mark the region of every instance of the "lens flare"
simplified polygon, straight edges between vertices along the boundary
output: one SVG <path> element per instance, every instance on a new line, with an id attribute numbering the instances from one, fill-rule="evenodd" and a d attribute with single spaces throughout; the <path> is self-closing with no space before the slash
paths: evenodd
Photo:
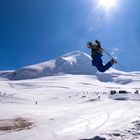
<path id="1" fill-rule="evenodd" d="M 99 6 L 100 6 L 105 9 L 108 10 L 112 9 L 113 8 L 117 5 L 117 1 L 115 0 L 100 0 L 99 2 Z"/>

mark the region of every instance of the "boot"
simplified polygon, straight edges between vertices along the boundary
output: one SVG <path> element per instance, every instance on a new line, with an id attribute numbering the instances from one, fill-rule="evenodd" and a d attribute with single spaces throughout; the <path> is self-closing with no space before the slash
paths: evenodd
<path id="1" fill-rule="evenodd" d="M 111 63 L 113 64 L 117 64 L 117 61 L 113 58 L 112 60 L 111 58 Z"/>

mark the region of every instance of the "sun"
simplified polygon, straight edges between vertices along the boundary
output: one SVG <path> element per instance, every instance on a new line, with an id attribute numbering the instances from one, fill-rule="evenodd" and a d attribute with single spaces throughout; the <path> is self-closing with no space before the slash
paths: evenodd
<path id="1" fill-rule="evenodd" d="M 99 0 L 99 6 L 103 8 L 108 11 L 113 8 L 117 5 L 117 0 Z"/>

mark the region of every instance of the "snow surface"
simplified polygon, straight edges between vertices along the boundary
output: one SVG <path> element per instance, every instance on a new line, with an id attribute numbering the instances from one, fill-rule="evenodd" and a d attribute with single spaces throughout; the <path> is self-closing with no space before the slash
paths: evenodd
<path id="1" fill-rule="evenodd" d="M 139 109 L 140 101 L 140 94 L 133 94 L 136 90 L 140 91 L 140 72 L 138 71 L 129 73 L 116 70 L 112 68 L 108 71 L 104 73 L 98 72 L 95 68 L 91 66 L 91 61 L 90 56 L 83 52 L 75 51 L 49 61 L 34 65 L 25 67 L 14 71 L 4 71 L 0 72 L 0 136 L 0 140 L 67 140 L 106 140 L 140 140 L 140 107 Z M 117 94 L 110 97 L 110 90 L 127 90 L 129 94 Z"/>
<path id="2" fill-rule="evenodd" d="M 57 76 L 50 76 L 36 79 L 12 81 L 8 80 L 1 79 L 0 82 L 1 91 L 0 96 L 0 125 L 2 124 L 1 120 L 5 119 L 9 119 L 19 117 L 27 118 L 31 120 L 34 124 L 31 129 L 27 129 L 19 131 L 0 131 L 0 140 L 56 140 L 69 140 L 88 139 L 93 138 L 97 135 L 101 137 L 105 137 L 108 139 L 113 136 L 113 140 L 118 139 L 122 140 L 123 134 L 125 140 L 136 138 L 138 132 L 140 128 L 135 129 L 137 125 L 134 122 L 138 125 L 140 122 L 140 112 L 139 103 L 140 95 L 132 95 L 136 97 L 135 98 L 124 101 L 113 100 L 108 94 L 111 89 L 126 89 L 132 92 L 140 88 L 140 83 L 134 80 L 139 77 L 133 77 L 131 83 L 125 85 L 117 83 L 107 82 L 103 82 L 99 81 L 95 75 L 61 75 Z M 135 135 L 134 135 L 129 131 L 133 131 Z M 140 138 L 138 136 L 137 140 Z"/>

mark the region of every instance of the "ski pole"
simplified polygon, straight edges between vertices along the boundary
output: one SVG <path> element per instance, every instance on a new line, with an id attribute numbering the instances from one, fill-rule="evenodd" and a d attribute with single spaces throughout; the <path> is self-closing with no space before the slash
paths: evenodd
<path id="1" fill-rule="evenodd" d="M 109 54 L 106 50 L 102 48 L 102 49 L 110 58 L 114 59 L 114 57 Z M 122 66 L 121 64 L 117 62 L 118 65 L 124 70 L 123 64 Z"/>

